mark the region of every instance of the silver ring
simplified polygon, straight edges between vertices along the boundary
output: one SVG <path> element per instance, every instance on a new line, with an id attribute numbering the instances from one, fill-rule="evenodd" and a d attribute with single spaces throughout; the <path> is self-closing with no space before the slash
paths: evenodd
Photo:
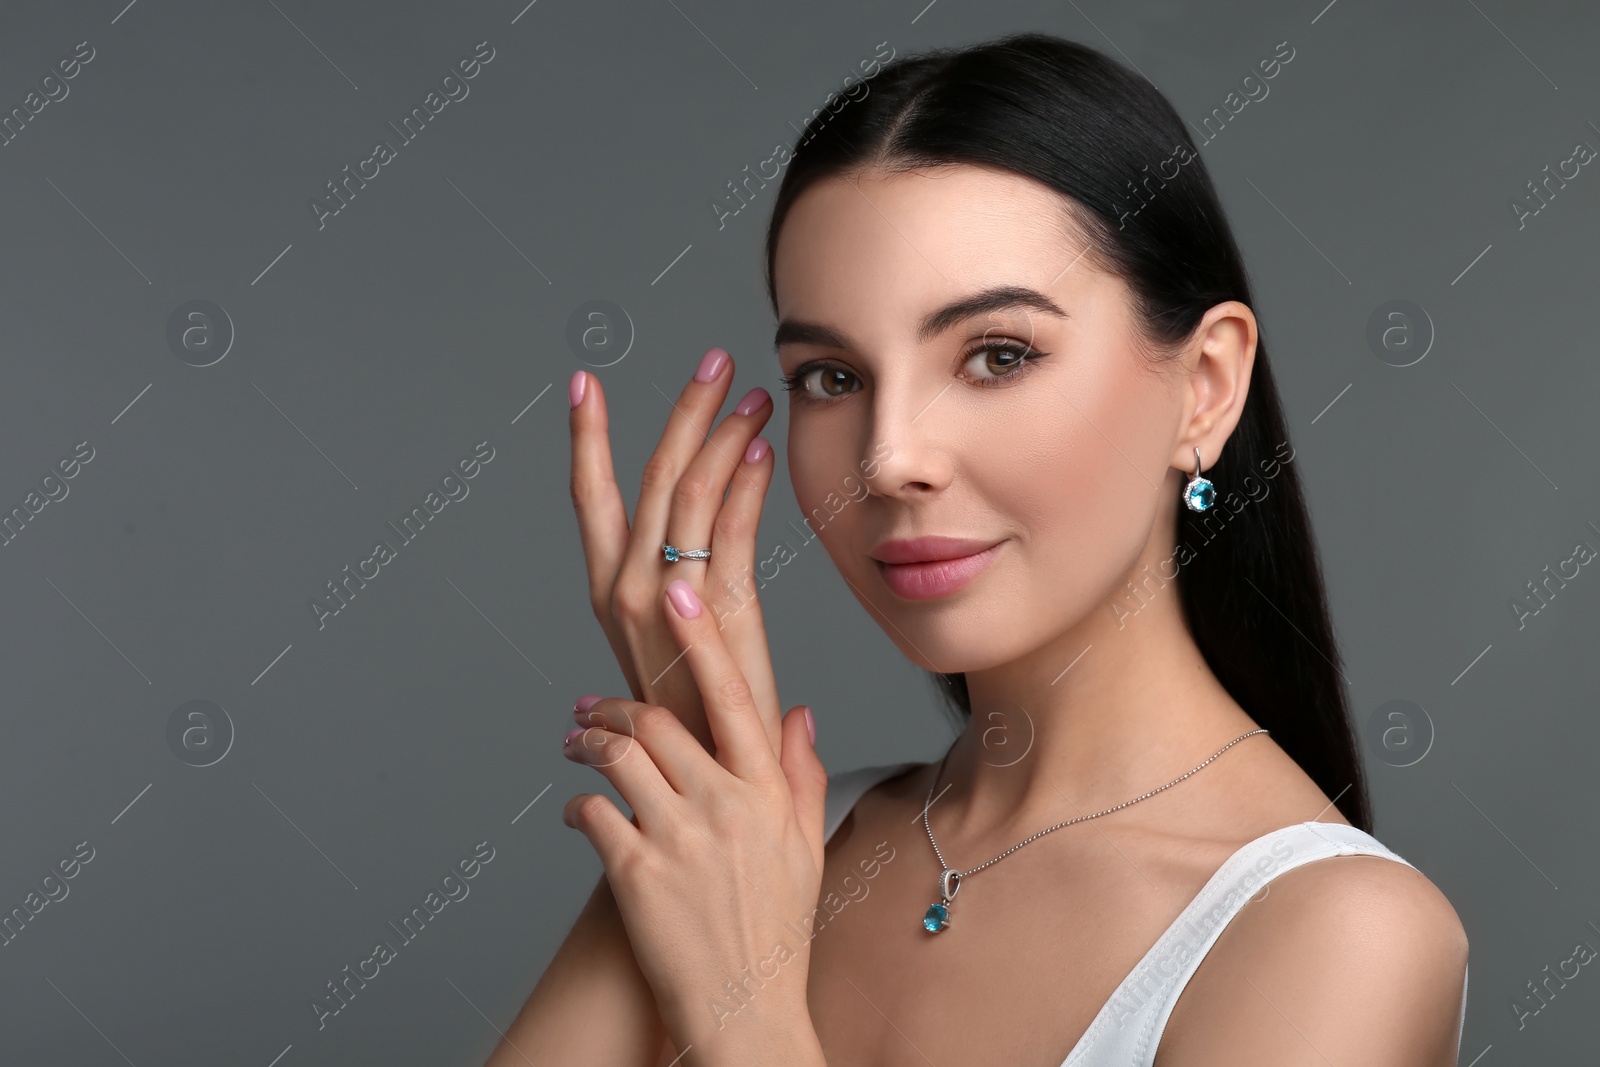
<path id="1" fill-rule="evenodd" d="M 682 550 L 670 545 L 662 545 L 664 558 L 668 562 L 677 562 L 681 560 L 708 560 L 711 555 L 710 549 Z"/>

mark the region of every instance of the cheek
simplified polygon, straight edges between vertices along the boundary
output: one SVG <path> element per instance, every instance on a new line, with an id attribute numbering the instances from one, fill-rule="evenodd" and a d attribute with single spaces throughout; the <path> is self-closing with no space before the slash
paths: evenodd
<path id="1" fill-rule="evenodd" d="M 861 479 L 849 443 L 838 429 L 808 425 L 804 418 L 791 416 L 787 450 L 790 479 L 802 516 L 814 517 L 814 525 L 829 524 L 845 516 L 840 510 L 839 501 L 848 501 L 851 488 L 855 488 L 859 496 Z"/>
<path id="2" fill-rule="evenodd" d="M 1174 414 L 1161 382 L 1140 374 L 1057 376 L 1054 387 L 1034 391 L 1025 410 L 1016 411 L 982 448 L 971 451 L 967 460 L 982 497 L 1015 527 L 1020 549 L 1017 574 L 1025 586 L 1012 591 L 1023 599 L 1049 601 L 1048 611 L 1082 615 L 1123 580 L 1147 544 L 1159 507 Z"/>
<path id="3" fill-rule="evenodd" d="M 791 417 L 787 454 L 790 479 L 800 511 L 798 527 L 819 540 L 837 568 L 858 585 L 864 578 L 860 571 L 866 564 L 858 552 L 863 540 L 851 533 L 865 514 L 866 481 L 862 476 L 859 453 L 852 448 L 850 436 L 835 426 L 823 428 L 800 426 L 804 419 Z"/>
<path id="4" fill-rule="evenodd" d="M 828 480 L 825 471 L 834 465 L 832 459 L 825 454 L 819 455 L 817 451 L 818 439 L 797 424 L 798 420 L 791 415 L 786 451 L 790 481 L 793 488 L 798 506 L 803 514 L 808 513 L 811 506 L 820 502 L 821 496 L 817 488 Z"/>

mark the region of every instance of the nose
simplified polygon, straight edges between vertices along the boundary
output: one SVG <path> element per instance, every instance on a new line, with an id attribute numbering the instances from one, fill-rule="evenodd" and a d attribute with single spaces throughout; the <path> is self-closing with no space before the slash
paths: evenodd
<path id="1" fill-rule="evenodd" d="M 950 435 L 941 432 L 938 397 L 928 400 L 892 395 L 890 390 L 880 389 L 873 399 L 873 412 L 867 446 L 859 464 L 864 478 L 872 494 L 894 499 L 912 500 L 936 496 L 950 485 L 953 475 L 953 466 L 948 450 Z"/>

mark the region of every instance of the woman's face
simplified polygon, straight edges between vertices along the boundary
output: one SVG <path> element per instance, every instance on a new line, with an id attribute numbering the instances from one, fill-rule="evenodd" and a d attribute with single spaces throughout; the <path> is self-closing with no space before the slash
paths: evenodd
<path id="1" fill-rule="evenodd" d="M 923 668 L 948 672 L 978 670 L 1008 662 L 1055 639 L 1114 596 L 1151 543 L 1171 544 L 1189 404 L 1181 366 L 1157 368 L 1136 350 L 1127 287 L 1119 279 L 1093 271 L 1057 194 L 1032 180 L 996 168 L 962 165 L 890 176 L 880 172 L 816 183 L 799 196 L 783 224 L 775 259 L 781 369 L 791 377 L 788 464 L 802 513 L 857 596 L 906 655 Z"/>

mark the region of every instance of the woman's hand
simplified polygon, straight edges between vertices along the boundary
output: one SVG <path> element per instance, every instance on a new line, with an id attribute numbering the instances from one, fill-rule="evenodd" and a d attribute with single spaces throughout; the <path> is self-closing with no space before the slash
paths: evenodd
<path id="1" fill-rule="evenodd" d="M 603 794 L 577 794 L 563 809 L 563 821 L 584 833 L 599 854 L 641 970 L 649 982 L 668 1032 L 691 1063 L 823 1063 L 806 1001 L 810 956 L 806 931 L 821 892 L 827 775 L 814 750 L 814 729 L 808 708 L 798 707 L 782 719 L 780 753 L 774 754 L 747 682 L 713 619 L 685 580 L 671 582 L 661 609 L 704 702 L 716 756 L 695 740 L 671 711 L 619 698 L 598 700 L 576 715 L 582 724 L 567 734 L 566 756 L 600 770 L 634 811 L 632 822 Z"/>
<path id="2" fill-rule="evenodd" d="M 672 408 L 659 443 L 644 468 L 641 491 L 631 527 L 613 472 L 604 395 L 596 376 L 579 370 L 570 383 L 572 451 L 571 491 L 587 562 L 591 604 L 636 700 L 670 708 L 705 748 L 713 743 L 701 697 L 660 617 L 659 605 L 667 583 L 684 579 L 707 605 L 751 691 L 755 712 L 774 751 L 780 743 L 779 706 L 754 580 L 755 541 L 762 503 L 773 472 L 772 450 L 766 440 L 756 436 L 773 411 L 769 393 L 757 386 L 717 428 L 710 429 L 733 381 L 732 359 L 722 348 L 708 350 Z M 712 549 L 710 561 L 666 561 L 662 549 L 667 544 L 684 549 Z"/>

